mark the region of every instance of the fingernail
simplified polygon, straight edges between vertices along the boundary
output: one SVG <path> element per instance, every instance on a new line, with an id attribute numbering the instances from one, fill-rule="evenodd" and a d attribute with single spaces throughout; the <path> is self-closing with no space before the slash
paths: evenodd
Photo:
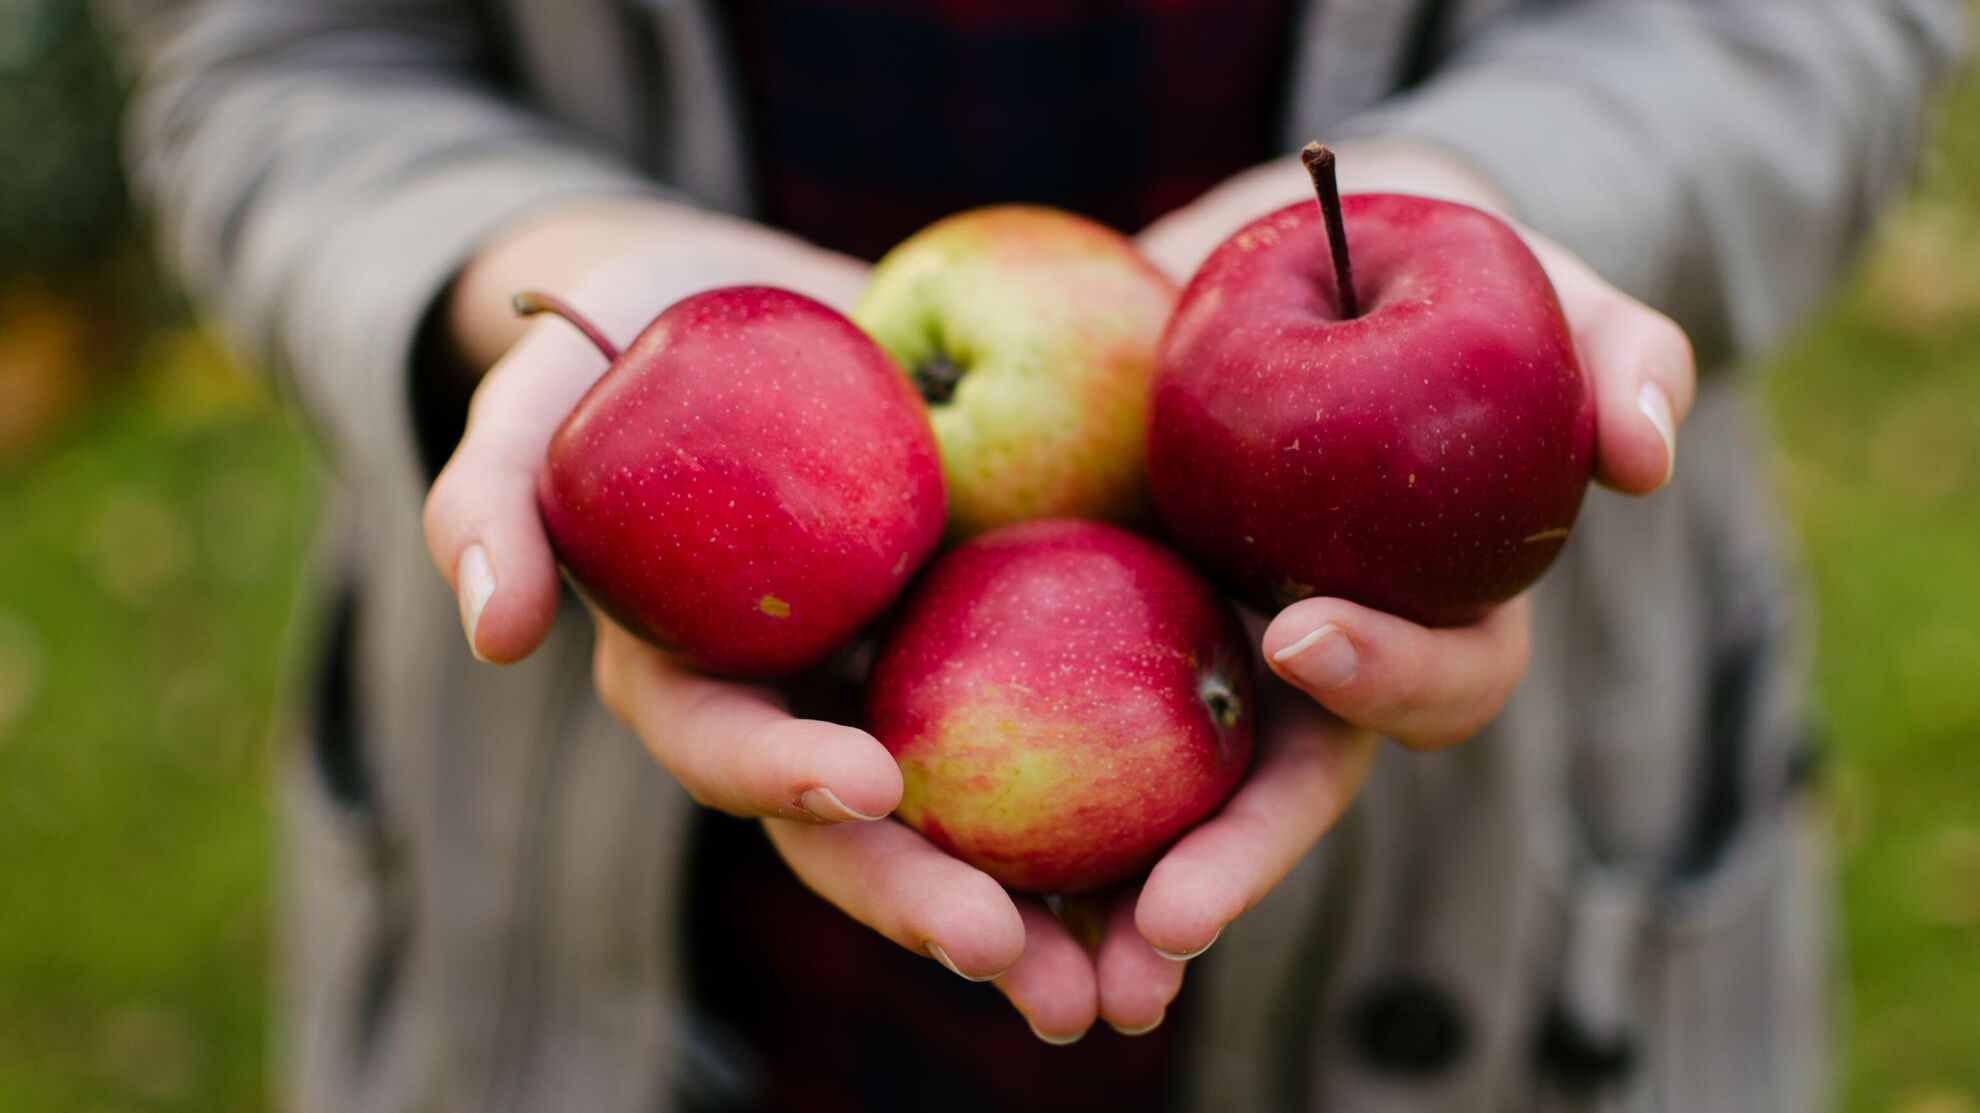
<path id="1" fill-rule="evenodd" d="M 494 571 L 486 550 L 480 543 L 471 545 L 462 552 L 457 564 L 457 580 L 462 621 L 467 640 L 475 657 L 480 660 L 488 660 L 479 649 L 477 638 L 478 626 L 482 613 L 496 586 Z"/>
<path id="2" fill-rule="evenodd" d="M 1158 1028 L 1164 1021 L 1166 1014 L 1165 1010 L 1152 1021 L 1143 1026 L 1131 1028 L 1110 1024 L 1116 1032 L 1123 1036 L 1132 1037 L 1144 1035 Z"/>
<path id="3" fill-rule="evenodd" d="M 968 981 L 975 982 L 987 982 L 995 979 L 996 974 L 978 976 L 965 973 L 953 962 L 939 944 L 931 941 L 926 946 L 927 952 L 942 965 L 952 972 Z"/>
<path id="4" fill-rule="evenodd" d="M 1203 954 L 1218 941 L 1224 929 L 1220 927 L 1212 939 L 1201 947 L 1191 952 L 1185 953 L 1171 952 L 1158 947 L 1151 947 L 1159 955 L 1172 961 L 1181 962 L 1189 961 Z"/>
<path id="5" fill-rule="evenodd" d="M 1035 1037 L 1051 1046 L 1069 1046 L 1080 1041 L 1087 1034 L 1085 1030 L 1069 1035 L 1062 1036 L 1046 1034 L 1027 1018 L 1027 1023 Z"/>
<path id="6" fill-rule="evenodd" d="M 1637 409 L 1653 427 L 1664 444 L 1666 451 L 1666 466 L 1662 482 L 1668 481 L 1674 469 L 1676 451 L 1674 432 L 1673 408 L 1668 393 L 1657 383 L 1646 381 L 1640 386 L 1637 402 Z"/>
<path id="7" fill-rule="evenodd" d="M 1321 690 L 1330 690 L 1343 686 L 1354 677 L 1358 664 L 1356 650 L 1347 635 L 1335 624 L 1327 623 L 1274 654 L 1274 661 L 1283 665 L 1308 686 Z"/>
<path id="8" fill-rule="evenodd" d="M 871 822 L 885 817 L 858 812 L 844 804 L 829 788 L 815 787 L 804 792 L 800 800 L 801 807 L 816 818 L 828 822 L 862 821 Z"/>

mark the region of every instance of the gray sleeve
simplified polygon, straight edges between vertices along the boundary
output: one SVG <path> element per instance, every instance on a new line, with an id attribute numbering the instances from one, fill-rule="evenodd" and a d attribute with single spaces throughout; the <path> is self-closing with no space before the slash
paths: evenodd
<path id="1" fill-rule="evenodd" d="M 1471 161 L 1506 189 L 1521 219 L 1570 247 L 1618 286 L 1672 314 L 1691 334 L 1706 365 L 1768 351 L 1821 300 L 1879 210 L 1899 192 L 1916 158 L 1932 91 L 1961 55 L 1966 0 L 1569 0 L 1503 19 L 1465 44 L 1420 88 L 1351 122 L 1349 133 L 1403 135 L 1435 143 Z"/>
<path id="2" fill-rule="evenodd" d="M 467 0 L 128 0 L 101 10 L 122 34 L 135 85 L 126 134 L 133 189 L 153 213 L 166 262 L 251 354 L 276 366 L 339 456 L 359 466 L 383 458 L 411 459 L 408 362 L 418 324 L 455 272 L 493 232 L 533 207 L 564 198 L 655 193 L 660 188 L 543 119 L 507 102 L 477 75 L 484 48 Z"/>

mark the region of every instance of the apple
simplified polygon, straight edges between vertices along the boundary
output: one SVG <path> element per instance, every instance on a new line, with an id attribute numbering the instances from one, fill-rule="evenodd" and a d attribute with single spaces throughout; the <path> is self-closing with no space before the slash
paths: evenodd
<path id="1" fill-rule="evenodd" d="M 584 331 L 612 363 L 552 436 L 537 495 L 542 521 L 562 565 L 587 597 L 622 625 L 708 672 L 770 677 L 821 663 L 890 605 L 940 541 L 945 511 L 938 455 L 924 410 L 887 355 L 841 314 L 800 294 L 767 287 L 732 287 L 689 296 L 658 315 L 622 353 L 568 306 L 544 294 L 518 295 L 518 312 L 556 311 Z"/>
<path id="2" fill-rule="evenodd" d="M 1004 527 L 957 548 L 935 562 L 907 598 L 882 642 L 867 688 L 868 726 L 899 762 L 906 787 L 896 815 L 941 847 L 1015 889 L 1068 893 L 1104 886 L 1134 874 L 1221 804 L 1245 771 L 1252 745 L 1252 658 L 1235 613 L 1209 583 L 1163 546 L 1099 523 L 1053 520 Z"/>
<path id="3" fill-rule="evenodd" d="M 1322 204 L 1300 203 L 1265 216 L 1237 232 L 1208 258 L 1185 289 L 1163 340 L 1152 392 L 1148 440 L 1150 483 L 1160 516 L 1175 543 L 1252 606 L 1273 609 L 1312 595 L 1338 596 L 1430 625 L 1466 624 L 1534 583 L 1559 553 L 1577 516 L 1592 466 L 1595 406 L 1558 301 L 1541 265 L 1514 230 L 1490 214 L 1453 202 L 1396 194 L 1337 195 L 1330 154 L 1315 144 L 1304 153 Z"/>
<path id="4" fill-rule="evenodd" d="M 852 316 L 900 363 L 928 405 L 943 461 L 953 536 L 963 539 L 1013 522 L 1046 517 L 1076 517 L 1130 524 L 1151 521 L 1143 463 L 1147 390 L 1157 342 L 1175 302 L 1175 287 L 1122 235 L 1089 220 L 1050 208 L 1012 205 L 973 210 L 941 220 L 902 242 L 879 262 Z"/>

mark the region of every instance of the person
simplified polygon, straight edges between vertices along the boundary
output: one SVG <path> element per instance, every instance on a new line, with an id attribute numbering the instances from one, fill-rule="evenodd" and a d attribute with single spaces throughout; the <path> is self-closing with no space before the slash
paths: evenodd
<path id="1" fill-rule="evenodd" d="M 1956 59 L 1965 29 L 1959 0 L 1457 0 L 1095 0 L 1058 4 L 884 0 L 125 0 L 106 9 L 128 34 L 132 173 L 173 268 L 315 417 L 340 476 L 325 540 L 324 644 L 289 790 L 282 1047 L 292 1105 L 302 1110 L 1071 1108 L 1809 1110 L 1825 1104 L 1829 907 L 1821 841 L 1801 792 L 1811 770 L 1800 634 L 1737 365 L 1766 354 L 1814 308 L 1912 167 L 1931 90 Z M 1277 680 L 1253 773 L 1228 807 L 1092 916 L 1091 941 L 888 820 L 901 784 L 887 752 L 857 728 L 792 714 L 789 694 L 701 677 L 561 597 L 532 496 L 547 437 L 603 365 L 569 330 L 516 321 L 507 297 L 525 286 L 565 294 L 622 339 L 683 294 L 736 282 L 780 284 L 844 307 L 878 251 L 941 214 L 998 200 L 1061 204 L 1118 225 L 1177 279 L 1250 217 L 1308 195 L 1292 151 L 1316 136 L 1337 148 L 1345 187 L 1441 194 L 1517 219 L 1551 275 L 1597 400 L 1598 480 L 1570 547 L 1538 588 L 1472 627 L 1433 631 L 1335 599 L 1306 599 L 1269 618 L 1259 645 Z"/>

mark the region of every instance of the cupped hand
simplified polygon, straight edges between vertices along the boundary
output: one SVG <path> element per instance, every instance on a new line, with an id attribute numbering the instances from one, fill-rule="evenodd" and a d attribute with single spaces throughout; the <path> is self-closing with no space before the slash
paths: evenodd
<path id="1" fill-rule="evenodd" d="M 740 283 L 782 285 L 843 309 L 856 297 L 865 280 L 865 266 L 757 227 L 658 206 L 618 203 L 559 213 L 519 229 L 478 258 L 459 279 L 446 312 L 455 346 L 474 367 L 493 364 L 475 392 L 464 438 L 428 496 L 425 521 L 431 557 L 459 596 L 464 632 L 475 655 L 507 663 L 526 657 L 548 634 L 559 600 L 556 564 L 535 507 L 536 478 L 553 431 L 605 367 L 605 360 L 573 328 L 553 319 L 522 326 L 508 310 L 509 294 L 526 287 L 561 295 L 623 345 L 666 305 L 705 288 Z M 594 682 L 602 700 L 699 803 L 738 816 L 764 817 L 775 843 L 799 878 L 865 924 L 969 978 L 997 980 L 1046 1033 L 1082 1029 L 1091 1022 L 1093 964 L 1040 904 L 1015 902 L 992 879 L 936 850 L 897 821 L 871 822 L 895 809 L 903 789 L 899 767 L 875 738 L 849 726 L 792 717 L 777 690 L 697 675 L 595 611 Z"/>
<path id="2" fill-rule="evenodd" d="M 866 265 L 756 225 L 655 202 L 612 202 L 555 212 L 510 232 L 475 259 L 457 280 L 444 311 L 451 338 L 467 366 L 489 368 L 474 391 L 464 435 L 428 494 L 423 521 L 431 558 L 457 594 L 469 647 L 482 659 L 506 664 L 528 656 L 548 633 L 560 598 L 556 564 L 536 507 L 537 478 L 553 433 L 606 366 L 604 357 L 570 324 L 546 317 L 525 323 L 511 309 L 512 294 L 530 288 L 561 296 L 594 321 L 611 340 L 623 346 L 666 307 L 692 293 L 727 285 L 762 284 L 786 287 L 844 309 L 864 283 Z"/>
<path id="3" fill-rule="evenodd" d="M 1259 678 L 1258 742 L 1253 770 L 1217 815 L 1185 836 L 1159 860 L 1139 887 L 1116 896 L 1110 927 L 1095 958 L 1099 1014 L 1120 1031 L 1145 1031 L 1157 1024 L 1181 985 L 1186 963 L 1209 948 L 1230 924 L 1266 897 L 1344 813 L 1366 778 L 1380 736 L 1420 748 L 1442 746 L 1472 735 L 1498 708 L 1526 661 L 1526 601 L 1517 599 L 1472 628 L 1434 631 L 1339 600 L 1313 600 L 1294 606 L 1272 623 L 1247 614 L 1248 627 L 1261 638 L 1272 674 Z M 1317 616 L 1330 619 L 1335 631 L 1309 641 L 1307 648 L 1336 667 L 1342 663 L 1334 638 L 1343 624 L 1358 631 L 1363 648 L 1348 677 L 1322 689 L 1274 656 L 1298 647 L 1290 632 Z"/>
<path id="4" fill-rule="evenodd" d="M 1267 625 L 1260 640 L 1264 663 L 1284 685 L 1261 684 L 1260 747 L 1254 772 L 1218 815 L 1183 838 L 1158 862 L 1136 895 L 1120 898 L 1096 959 L 1098 1013 L 1127 1032 L 1155 1023 L 1180 987 L 1184 963 L 1210 946 L 1227 925 L 1269 893 L 1342 813 L 1365 777 L 1377 736 L 1386 735 L 1411 748 L 1435 749 L 1470 739 L 1502 709 L 1528 664 L 1531 640 L 1528 600 L 1522 595 L 1467 628 L 1432 629 L 1337 598 L 1312 598 L 1289 606 Z M 1675 463 L 1675 433 L 1692 402 L 1696 375 L 1689 343 L 1674 321 L 1611 286 L 1561 246 L 1515 223 L 1550 275 L 1597 403 L 1596 479 L 1629 495 L 1651 493 L 1667 483 Z M 1298 160 L 1288 159 L 1249 171 L 1147 228 L 1138 240 L 1144 251 L 1180 282 L 1227 236 L 1257 216 L 1312 195 Z M 1400 191 L 1447 197 L 1507 216 L 1498 192 L 1462 162 L 1410 143 L 1378 141 L 1338 150 L 1344 191 Z"/>
<path id="5" fill-rule="evenodd" d="M 666 306 L 701 289 L 743 283 L 782 285 L 843 308 L 864 282 L 865 265 L 755 226 L 654 203 L 616 202 L 551 213 L 513 231 L 477 258 L 457 281 L 445 312 L 455 346 L 471 365 L 494 361 L 474 393 L 465 434 L 426 499 L 425 528 L 432 559 L 459 597 L 464 633 L 474 654 L 488 661 L 513 662 L 530 654 L 550 630 L 560 598 L 557 568 L 536 505 L 537 476 L 554 429 L 606 366 L 604 358 L 564 321 L 517 322 L 509 308 L 509 295 L 525 286 L 563 295 L 623 346 Z M 787 817 L 812 823 L 869 820 L 889 813 L 901 797 L 901 776 L 891 757 L 869 734 L 835 724 L 794 719 L 770 689 L 709 679 L 681 666 L 599 614 L 593 672 L 600 695 L 697 801 L 735 815 Z"/>
<path id="6" fill-rule="evenodd" d="M 1694 399 L 1695 371 L 1689 340 L 1671 319 L 1618 290 L 1563 247 L 1516 223 L 1499 191 L 1467 164 L 1428 146 L 1401 140 L 1368 140 L 1336 148 L 1343 191 L 1420 193 L 1460 201 L 1505 217 L 1529 243 L 1553 283 L 1596 403 L 1595 478 L 1624 494 L 1649 494 L 1667 483 L 1675 463 L 1676 431 Z M 1504 605 L 1471 627 L 1433 630 L 1336 598 L 1312 598 L 1293 605 L 1277 616 L 1261 640 L 1265 659 L 1274 672 L 1347 722 L 1377 729 L 1416 748 L 1435 748 L 1467 739 L 1497 714 L 1523 674 L 1529 655 L 1528 609 L 1523 598 Z M 1145 229 L 1137 241 L 1148 256 L 1183 281 L 1219 243 L 1250 220 L 1293 202 L 1313 202 L 1309 177 L 1295 157 L 1248 170 Z"/>

